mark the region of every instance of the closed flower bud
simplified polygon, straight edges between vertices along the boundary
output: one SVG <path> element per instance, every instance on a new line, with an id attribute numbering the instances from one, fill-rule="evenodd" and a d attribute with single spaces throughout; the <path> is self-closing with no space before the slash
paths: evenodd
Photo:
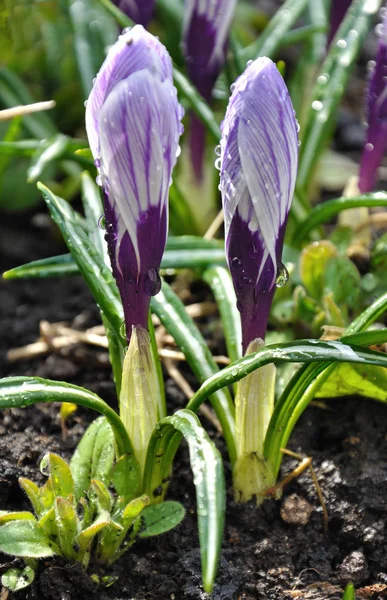
<path id="1" fill-rule="evenodd" d="M 172 79 L 172 69 L 171 60 L 164 46 L 139 25 L 122 35 L 111 49 L 97 77 L 87 104 L 86 115 L 86 126 L 90 145 L 103 187 L 106 225 L 106 236 L 113 273 L 118 285 L 123 304 L 128 340 L 133 326 L 147 327 L 148 310 L 151 296 L 157 294 L 160 288 L 159 268 L 167 237 L 168 221 L 168 192 L 179 146 L 179 138 L 182 131 L 181 119 L 183 112 L 178 102 Z"/>
<path id="2" fill-rule="evenodd" d="M 124 13 L 131 19 L 136 23 L 146 26 L 151 19 L 153 11 L 155 0 L 112 0 L 115 5 Z"/>
<path id="3" fill-rule="evenodd" d="M 384 9 L 384 17 L 382 23 L 378 26 L 379 38 L 378 48 L 375 62 L 371 71 L 366 100 L 368 130 L 367 131 L 366 139 L 360 163 L 359 180 L 359 188 L 362 193 L 370 192 L 374 189 L 377 178 L 377 172 L 383 158 L 387 144 L 387 32 L 387 9 Z"/>
<path id="4" fill-rule="evenodd" d="M 286 85 L 273 62 L 268 58 L 258 58 L 246 70 L 236 82 L 222 127 L 220 184 L 225 218 L 226 252 L 241 315 L 244 352 L 252 339 L 264 338 L 270 309 L 276 286 L 284 283 L 284 275 L 280 261 L 283 247 L 285 229 L 295 187 L 298 158 L 298 126 Z"/>
<path id="5" fill-rule="evenodd" d="M 236 5 L 236 0 L 185 0 L 185 7 L 183 33 L 183 49 L 187 65 L 188 75 L 202 96 L 209 102 L 214 85 L 225 62 L 229 32 Z M 191 125 L 191 155 L 196 176 L 199 180 L 202 175 L 202 166 L 205 143 L 205 130 L 203 124 L 194 116 Z"/>

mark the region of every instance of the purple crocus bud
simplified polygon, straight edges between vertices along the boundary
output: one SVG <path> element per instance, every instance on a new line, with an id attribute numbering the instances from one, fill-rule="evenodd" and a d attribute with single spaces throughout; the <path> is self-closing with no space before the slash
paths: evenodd
<path id="1" fill-rule="evenodd" d="M 359 180 L 359 188 L 362 193 L 370 192 L 374 189 L 377 177 L 377 172 L 383 158 L 387 144 L 387 26 L 387 10 L 384 8 L 384 17 L 382 23 L 378 26 L 380 35 L 375 63 L 373 64 L 368 87 L 367 98 L 367 117 L 368 127 L 366 139 L 360 163 Z"/>
<path id="2" fill-rule="evenodd" d="M 203 97 L 210 103 L 213 88 L 225 61 L 229 32 L 236 5 L 236 0 L 185 0 L 185 7 L 183 33 L 183 48 L 189 77 Z M 191 152 L 193 165 L 196 177 L 200 180 L 202 176 L 202 166 L 205 143 L 205 129 L 200 120 L 193 116 L 191 126 Z"/>
<path id="3" fill-rule="evenodd" d="M 137 25 L 123 35 L 111 49 L 97 77 L 87 104 L 86 115 L 86 127 L 90 145 L 99 173 L 104 192 L 106 235 L 113 273 L 118 285 L 123 304 L 128 340 L 133 326 L 147 327 L 150 296 L 157 294 L 160 288 L 159 268 L 166 241 L 168 222 L 168 192 L 179 146 L 179 137 L 182 131 L 181 120 L 183 112 L 178 102 L 175 89 L 173 85 L 171 60 L 164 46 L 141 26 Z"/>
<path id="4" fill-rule="evenodd" d="M 270 309 L 276 286 L 284 283 L 276 278 L 283 278 L 281 259 L 286 224 L 294 191 L 298 159 L 298 126 L 287 88 L 276 66 L 269 58 L 263 57 L 254 61 L 237 80 L 227 110 L 225 119 L 222 125 L 220 186 L 224 210 L 227 258 L 237 297 L 238 308 L 241 314 L 243 347 L 244 352 L 251 341 L 257 338 L 264 339 Z"/>
<path id="5" fill-rule="evenodd" d="M 351 4 L 352 0 L 331 0 L 330 19 L 330 27 L 328 39 L 328 44 L 330 44 L 335 36 Z"/>
<path id="6" fill-rule="evenodd" d="M 115 5 L 124 13 L 131 19 L 136 23 L 146 26 L 148 24 L 152 17 L 155 0 L 112 0 Z"/>

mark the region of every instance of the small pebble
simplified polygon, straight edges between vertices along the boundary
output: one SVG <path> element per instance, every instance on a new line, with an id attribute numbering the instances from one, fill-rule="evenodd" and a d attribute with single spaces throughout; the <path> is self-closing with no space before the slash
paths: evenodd
<path id="1" fill-rule="evenodd" d="M 353 582 L 354 584 L 359 583 L 367 579 L 369 575 L 368 563 L 363 553 L 359 551 L 354 551 L 345 557 L 338 570 L 338 576 L 341 582 Z"/>
<path id="2" fill-rule="evenodd" d="M 301 497 L 296 494 L 292 494 L 284 499 L 280 511 L 281 517 L 286 523 L 297 526 L 306 525 L 314 508 L 307 500 Z"/>

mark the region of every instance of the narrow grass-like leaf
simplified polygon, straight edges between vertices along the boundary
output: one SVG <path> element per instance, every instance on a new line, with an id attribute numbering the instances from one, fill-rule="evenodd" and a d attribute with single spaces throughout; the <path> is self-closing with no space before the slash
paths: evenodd
<path id="1" fill-rule="evenodd" d="M 35 261 L 15 268 L 3 273 L 3 279 L 10 279 L 39 278 L 68 276 L 81 274 L 80 273 L 77 265 L 70 254 L 64 254 Z"/>
<path id="2" fill-rule="evenodd" d="M 371 2 L 364 2 L 364 0 L 354 0 L 345 17 L 331 45 L 327 56 L 322 66 L 312 93 L 311 104 L 306 119 L 300 152 L 298 179 L 298 184 L 301 190 L 306 190 L 311 180 L 315 166 L 332 132 L 337 113 L 337 109 L 345 91 L 351 73 L 369 30 L 373 23 L 375 14 L 382 4 L 382 0 L 375 0 Z"/>
<path id="3" fill-rule="evenodd" d="M 30 167 L 29 167 L 27 172 L 28 182 L 34 182 L 41 176 L 44 170 L 49 164 L 62 158 L 67 148 L 69 138 L 62 134 L 57 134 L 56 136 L 45 141 L 45 143 L 36 150 L 32 158 Z"/>
<path id="4" fill-rule="evenodd" d="M 0 98 L 3 104 L 8 108 L 19 105 L 30 104 L 36 102 L 36 98 L 31 95 L 28 88 L 20 78 L 14 72 L 4 67 L 0 69 Z M 32 136 L 40 140 L 54 135 L 57 131 L 53 122 L 46 111 L 41 111 L 23 117 L 23 123 Z"/>
<path id="5" fill-rule="evenodd" d="M 242 51 L 239 57 L 241 61 L 245 63 L 249 60 L 253 60 L 260 56 L 267 56 L 273 58 L 276 52 L 281 45 L 284 35 L 290 30 L 292 26 L 306 8 L 308 0 L 286 0 L 276 12 L 258 39 Z"/>
<path id="6" fill-rule="evenodd" d="M 355 600 L 355 589 L 353 584 L 352 583 L 348 583 L 346 587 L 343 596 L 343 600 Z"/>
<path id="7" fill-rule="evenodd" d="M 117 338 L 122 340 L 122 350 L 126 349 L 126 342 L 120 335 L 120 330 L 123 319 L 123 312 L 118 290 L 110 270 L 102 261 L 99 253 L 94 246 L 86 232 L 84 223 L 67 202 L 53 194 L 47 187 L 39 183 L 38 187 L 41 191 L 54 221 L 58 226 L 75 262 L 89 287 L 97 303 L 113 329 Z"/>
<path id="8" fill-rule="evenodd" d="M 94 246 L 99 253 L 101 259 L 110 271 L 110 260 L 108 254 L 103 225 L 103 209 L 99 189 L 87 171 L 82 174 L 82 199 L 88 232 Z M 109 355 L 112 366 L 114 379 L 116 386 L 118 397 L 120 392 L 122 376 L 123 352 L 123 343 L 122 336 L 114 329 L 109 320 L 105 315 L 103 310 L 101 310 L 101 316 L 109 343 Z"/>
<path id="9" fill-rule="evenodd" d="M 370 364 L 387 367 L 387 354 L 370 350 L 340 342 L 331 342 L 316 340 L 299 340 L 291 343 L 275 344 L 266 346 L 256 353 L 248 355 L 226 367 L 220 372 L 207 379 L 186 407 L 196 413 L 201 404 L 213 393 L 223 387 L 238 381 L 259 367 L 271 363 L 277 364 L 283 362 L 310 363 L 331 361 Z"/>
<path id="10" fill-rule="evenodd" d="M 152 298 L 151 305 L 152 310 L 158 317 L 186 356 L 187 361 L 200 383 L 215 373 L 219 372 L 216 364 L 206 342 L 193 321 L 187 313 L 183 304 L 167 283 L 163 282 L 162 289 L 158 295 Z M 227 390 L 223 390 L 210 398 L 213 407 L 222 426 L 231 461 L 235 461 L 235 444 L 234 437 L 235 427 L 234 406 L 231 398 Z"/>
<path id="11" fill-rule="evenodd" d="M 219 452 L 202 427 L 197 417 L 190 411 L 184 409 L 176 412 L 173 416 L 163 419 L 157 426 L 150 440 L 144 477 L 145 491 L 153 498 L 154 488 L 160 485 L 162 481 L 169 477 L 174 456 L 182 437 L 187 441 L 190 454 L 190 461 L 196 489 L 198 524 L 202 564 L 203 585 L 206 592 L 211 592 L 216 574 L 222 540 L 225 508 L 225 491 L 221 457 Z"/>
<path id="12" fill-rule="evenodd" d="M 241 358 L 242 354 L 241 325 L 240 318 L 240 314 L 236 306 L 236 298 L 231 278 L 229 271 L 224 268 L 215 266 L 206 270 L 203 275 L 203 279 L 211 288 L 215 297 L 219 310 L 224 331 L 228 357 L 232 362 Z"/>
<path id="13" fill-rule="evenodd" d="M 97 395 L 83 388 L 62 382 L 48 380 L 36 377 L 8 377 L 0 380 L 0 409 L 22 407 L 27 406 L 41 402 L 72 402 L 78 405 L 84 406 L 100 413 L 106 417 L 112 428 L 115 435 L 119 456 L 126 454 L 133 454 L 132 446 L 125 428 L 117 413 L 105 402 Z"/>
<path id="14" fill-rule="evenodd" d="M 298 244 L 307 237 L 308 233 L 323 223 L 327 222 L 339 213 L 344 210 L 356 207 L 366 207 L 387 206 L 387 192 L 381 191 L 362 195 L 351 198 L 343 197 L 326 201 L 312 208 L 306 219 L 298 225 L 295 231 L 293 240 L 294 244 Z"/>

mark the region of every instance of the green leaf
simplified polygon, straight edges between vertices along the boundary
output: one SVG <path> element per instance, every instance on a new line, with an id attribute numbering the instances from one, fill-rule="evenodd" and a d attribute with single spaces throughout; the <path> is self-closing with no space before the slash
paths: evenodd
<path id="1" fill-rule="evenodd" d="M 51 556 L 58 553 L 56 547 L 49 539 L 36 521 L 27 520 L 21 521 L 11 521 L 0 527 L 0 550 L 6 554 L 17 556 L 35 558 L 39 558 Z"/>
<path id="2" fill-rule="evenodd" d="M 185 509 L 179 502 L 171 501 L 165 501 L 160 504 L 156 504 L 147 507 L 141 512 L 141 517 L 143 528 L 140 533 L 140 537 L 143 538 L 160 535 L 176 527 L 183 519 L 185 515 Z"/>
<path id="3" fill-rule="evenodd" d="M 326 266 L 329 260 L 337 256 L 337 248 L 328 240 L 321 241 L 312 243 L 305 247 L 301 253 L 299 266 L 301 281 L 312 297 L 320 299 L 323 293 L 325 285 L 325 276 Z"/>
<path id="4" fill-rule="evenodd" d="M 188 363 L 200 383 L 215 373 L 220 372 L 205 341 L 192 319 L 188 315 L 182 302 L 168 285 L 163 281 L 161 292 L 151 300 L 152 311 L 156 313 L 162 323 L 185 355 Z M 236 460 L 234 435 L 235 429 L 234 406 L 230 394 L 225 390 L 214 395 L 210 400 L 221 423 L 231 461 Z"/>
<path id="5" fill-rule="evenodd" d="M 72 254 L 65 254 L 35 261 L 10 270 L 3 273 L 3 279 L 10 279 L 40 278 L 70 276 L 73 275 L 79 275 L 79 270 L 71 255 Z"/>
<path id="6" fill-rule="evenodd" d="M 381 367 L 377 367 L 370 365 L 341 364 L 336 366 L 332 373 L 317 392 L 316 397 L 328 398 L 352 395 L 361 395 L 376 400 L 387 402 L 387 370 Z"/>
<path id="7" fill-rule="evenodd" d="M 99 397 L 95 394 L 83 388 L 62 382 L 53 381 L 35 377 L 9 377 L 0 380 L 0 409 L 28 406 L 40 402 L 72 402 L 76 404 L 90 408 L 104 415 L 109 422 L 114 432 L 118 450 L 118 455 L 129 454 L 133 453 L 130 441 L 125 428 L 117 413 L 112 409 Z"/>
<path id="8" fill-rule="evenodd" d="M 66 462 L 59 456 L 53 453 L 49 453 L 46 455 L 48 461 L 50 477 L 54 495 L 58 497 L 68 498 L 74 495 L 74 483 L 70 468 Z"/>
<path id="9" fill-rule="evenodd" d="M 357 207 L 366 207 L 387 206 L 387 193 L 382 191 L 366 194 L 350 198 L 344 197 L 326 201 L 317 205 L 311 209 L 304 221 L 299 224 L 295 230 L 293 240 L 294 244 L 298 244 L 302 242 L 312 230 L 320 225 L 329 221 L 335 216 L 344 210 Z"/>
<path id="10" fill-rule="evenodd" d="M 225 509 L 225 488 L 221 457 L 219 452 L 202 427 L 197 417 L 190 411 L 185 409 L 177 411 L 174 415 L 160 421 L 153 433 L 149 445 L 146 465 L 144 475 L 144 489 L 152 499 L 158 498 L 159 488 L 169 478 L 173 459 L 179 444 L 183 435 L 188 444 L 190 456 L 190 462 L 196 489 L 197 510 L 202 566 L 203 584 L 206 592 L 211 592 L 216 574 L 222 540 Z"/>
<path id="11" fill-rule="evenodd" d="M 61 552 L 68 558 L 75 559 L 77 553 L 74 547 L 74 541 L 78 531 L 78 518 L 74 507 L 69 501 L 57 496 L 55 504 L 55 519 Z"/>
<path id="12" fill-rule="evenodd" d="M 124 509 L 122 513 L 121 519 L 124 529 L 127 530 L 133 522 L 142 512 L 149 504 L 150 502 L 149 496 L 144 495 L 131 501 Z"/>
<path id="13" fill-rule="evenodd" d="M 256 369 L 266 364 L 288 362 L 310 363 L 317 362 L 321 363 L 318 368 L 326 361 L 339 362 L 359 363 L 387 367 L 387 355 L 382 353 L 343 343 L 349 338 L 343 338 L 342 341 L 300 340 L 284 344 L 275 344 L 266 346 L 257 352 L 244 357 L 226 367 L 220 372 L 207 379 L 188 404 L 186 408 L 196 412 L 203 401 L 220 388 L 238 381 Z M 275 409 L 277 410 L 278 402 Z"/>
<path id="14" fill-rule="evenodd" d="M 19 478 L 19 483 L 22 488 L 28 497 L 30 501 L 37 516 L 39 517 L 44 508 L 41 502 L 40 497 L 40 491 L 38 486 L 32 481 L 25 478 Z"/>
<path id="15" fill-rule="evenodd" d="M 229 271 L 221 267 L 211 267 L 204 272 L 203 279 L 211 288 L 214 294 L 219 310 L 224 331 L 228 356 L 232 362 L 242 357 L 241 325 L 240 318 L 240 314 L 236 306 L 236 298 L 231 278 Z"/>
<path id="16" fill-rule="evenodd" d="M 18 520 L 29 520 L 36 521 L 36 520 L 33 514 L 29 512 L 24 511 L 22 512 L 16 512 L 0 511 L 0 526 L 8 522 Z"/>
<path id="17" fill-rule="evenodd" d="M 128 502 L 137 496 L 141 487 L 141 474 L 138 462 L 131 456 L 125 455 L 118 460 L 114 466 L 112 474 L 112 481 L 117 495 L 123 497 L 126 502 Z"/>
<path id="18" fill-rule="evenodd" d="M 27 587 L 32 583 L 35 577 L 35 572 L 33 568 L 27 565 L 24 569 L 12 568 L 3 573 L 1 580 L 2 585 L 10 590 L 14 592 L 18 591 Z"/>
<path id="19" fill-rule="evenodd" d="M 326 264 L 325 277 L 325 285 L 327 289 L 332 291 L 336 303 L 350 309 L 355 308 L 359 302 L 361 290 L 361 276 L 356 266 L 349 258 L 342 256 L 331 258 Z"/>
<path id="20" fill-rule="evenodd" d="M 105 513 L 102 513 L 89 527 L 85 529 L 80 533 L 76 539 L 76 541 L 80 547 L 80 552 L 85 552 L 89 550 L 91 542 L 98 533 L 110 525 L 110 519 L 107 519 Z"/>
<path id="21" fill-rule="evenodd" d="M 322 65 L 321 69 L 312 93 L 311 102 L 304 129 L 302 144 L 300 148 L 299 167 L 297 185 L 305 192 L 312 179 L 314 169 L 319 158 L 326 146 L 333 129 L 337 114 L 337 109 L 346 90 L 348 80 L 362 48 L 369 30 L 373 24 L 375 15 L 382 4 L 382 0 L 375 0 L 371 5 L 363 0 L 354 0 L 351 5 L 330 47 L 326 58 Z"/>
<path id="22" fill-rule="evenodd" d="M 122 349 L 126 349 L 126 342 L 120 335 L 120 330 L 123 319 L 123 310 L 118 290 L 110 269 L 104 264 L 86 232 L 84 221 L 75 212 L 67 202 L 56 196 L 46 187 L 38 182 L 38 187 L 42 193 L 54 221 L 58 226 L 74 260 L 101 310 L 113 329 L 117 338 L 122 340 Z"/>
<path id="23" fill-rule="evenodd" d="M 307 5 L 308 0 L 286 0 L 276 12 L 265 28 L 263 32 L 254 43 L 241 51 L 239 59 L 243 65 L 249 60 L 253 60 L 261 56 L 267 56 L 273 58 L 276 52 L 283 42 L 283 37 L 291 28 L 305 9 Z"/>
<path id="24" fill-rule="evenodd" d="M 32 158 L 30 166 L 27 172 L 28 182 L 35 182 L 43 173 L 46 167 L 54 161 L 56 161 L 62 158 L 66 151 L 68 146 L 68 137 L 62 134 L 58 134 L 51 138 L 47 139 L 35 152 Z"/>
<path id="25" fill-rule="evenodd" d="M 110 513 L 112 506 L 112 499 L 108 490 L 102 482 L 92 478 L 91 483 L 91 487 L 97 499 L 97 503 L 99 507 L 100 512 L 103 511 Z"/>
<path id="26" fill-rule="evenodd" d="M 72 472 L 75 484 L 75 494 L 77 499 L 83 496 L 89 488 L 92 479 L 97 479 L 107 486 L 109 485 L 114 459 L 114 435 L 111 427 L 104 417 L 98 417 L 87 429 L 79 443 L 74 453 L 70 463 L 71 472 Z"/>

